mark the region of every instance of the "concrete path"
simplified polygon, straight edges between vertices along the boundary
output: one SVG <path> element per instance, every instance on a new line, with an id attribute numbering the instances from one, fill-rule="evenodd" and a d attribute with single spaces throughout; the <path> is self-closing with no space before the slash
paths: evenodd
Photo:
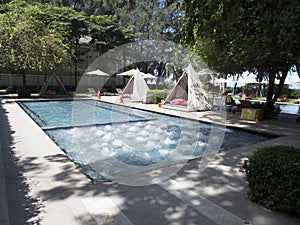
<path id="1" fill-rule="evenodd" d="M 243 174 L 239 171 L 241 164 L 246 157 L 259 146 L 266 146 L 280 144 L 286 144 L 300 147 L 300 141 L 298 137 L 299 125 L 295 123 L 295 116 L 282 115 L 276 120 L 253 122 L 239 121 L 239 115 L 228 114 L 223 120 L 208 112 L 192 113 L 187 113 L 187 116 L 208 121 L 221 121 L 220 123 L 227 126 L 237 126 L 246 129 L 277 134 L 282 136 L 267 141 L 221 153 L 215 156 L 205 164 L 204 160 L 192 160 L 171 177 L 159 183 L 143 186 L 131 185 L 116 181 L 102 184 L 92 184 L 88 178 L 83 174 L 79 170 L 43 131 L 39 128 L 17 104 L 3 101 L 0 107 L 1 128 L 0 151 L 0 224 L 96 224 L 123 224 L 127 225 L 137 224 L 150 225 L 154 224 L 163 225 L 167 224 L 240 225 L 244 224 L 263 225 L 293 225 L 300 224 L 300 220 L 289 216 L 268 210 L 249 201 L 246 196 L 247 185 L 243 178 Z M 151 109 L 155 111 L 168 112 L 154 105 L 135 104 L 131 107 Z M 135 177 L 130 177 L 127 179 L 138 179 L 147 174 L 140 174 Z M 117 99 L 101 97 L 104 101 L 117 101 Z M 165 172 L 161 169 L 151 172 L 155 174 Z M 25 207 L 15 209 L 21 202 Z M 184 117 L 186 113 L 179 113 Z M 7 157 L 12 152 L 12 157 Z"/>

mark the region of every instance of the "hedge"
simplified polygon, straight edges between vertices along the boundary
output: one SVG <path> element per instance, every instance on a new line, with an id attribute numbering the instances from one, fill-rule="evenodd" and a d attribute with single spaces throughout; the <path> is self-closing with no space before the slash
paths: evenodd
<path id="1" fill-rule="evenodd" d="M 300 149 L 292 146 L 287 146 L 279 145 L 281 146 L 264 147 L 257 150 L 246 160 L 244 162 L 242 166 L 242 170 L 245 174 L 245 179 L 248 183 L 249 187 L 248 195 L 251 200 L 267 208 L 274 210 L 288 213 L 293 215 L 300 216 Z"/>
<path id="2" fill-rule="evenodd" d="M 155 104 L 159 103 L 162 99 L 165 100 L 167 96 L 167 91 L 163 90 L 155 89 L 151 90 L 149 90 L 148 89 L 147 94 L 153 94 L 154 98 L 154 104 Z"/>

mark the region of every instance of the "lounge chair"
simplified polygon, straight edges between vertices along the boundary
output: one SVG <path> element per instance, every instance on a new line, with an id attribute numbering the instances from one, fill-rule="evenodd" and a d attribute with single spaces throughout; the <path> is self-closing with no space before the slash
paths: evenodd
<path id="1" fill-rule="evenodd" d="M 248 100 L 240 100 L 241 104 L 241 108 L 249 108 L 251 106 L 251 102 Z"/>
<path id="2" fill-rule="evenodd" d="M 97 94 L 94 89 L 95 88 L 87 88 L 88 92 L 88 95 L 94 96 L 98 95 Z"/>
<path id="3" fill-rule="evenodd" d="M 282 102 L 284 102 L 288 96 L 287 94 L 285 94 L 281 95 L 281 96 L 277 98 L 277 101 Z"/>
<path id="4" fill-rule="evenodd" d="M 253 95 L 255 94 L 251 93 L 244 98 L 246 99 L 251 99 L 255 96 Z"/>
<path id="5" fill-rule="evenodd" d="M 120 95 L 123 93 L 122 89 L 118 88 L 116 88 L 117 93 Z"/>
<path id="6" fill-rule="evenodd" d="M 106 88 L 103 88 L 99 91 L 104 95 L 108 95 L 109 92 L 108 92 Z"/>

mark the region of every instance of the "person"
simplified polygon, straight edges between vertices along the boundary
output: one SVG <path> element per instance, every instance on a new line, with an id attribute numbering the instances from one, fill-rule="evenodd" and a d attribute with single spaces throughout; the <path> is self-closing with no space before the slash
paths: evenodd
<path id="1" fill-rule="evenodd" d="M 232 97 L 229 95 L 226 97 L 226 105 L 235 106 L 236 106 L 236 104 Z"/>
<path id="2" fill-rule="evenodd" d="M 230 113 L 232 110 L 233 115 L 237 110 L 238 112 L 238 105 L 237 105 L 232 97 L 233 96 L 227 95 L 226 100 L 226 110 L 227 108 Z"/>
<path id="3" fill-rule="evenodd" d="M 232 110 L 233 114 L 237 111 L 238 111 L 238 107 L 231 95 L 230 96 L 228 91 L 227 91 L 223 93 L 223 96 L 221 101 L 221 105 L 224 105 L 226 110 L 228 110 L 230 113 Z"/>

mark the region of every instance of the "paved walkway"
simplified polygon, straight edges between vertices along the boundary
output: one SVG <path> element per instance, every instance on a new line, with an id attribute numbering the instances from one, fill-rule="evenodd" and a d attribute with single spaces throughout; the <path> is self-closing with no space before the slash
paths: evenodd
<path id="1" fill-rule="evenodd" d="M 1 128 L 0 149 L 0 224 L 98 224 L 163 224 L 239 225 L 243 224 L 264 225 L 294 225 L 299 224 L 300 220 L 289 216 L 268 210 L 249 201 L 246 196 L 247 186 L 239 169 L 244 159 L 259 146 L 286 144 L 300 147 L 300 141 L 298 137 L 299 124 L 295 123 L 295 116 L 280 115 L 278 119 L 266 121 L 254 122 L 241 121 L 238 114 L 228 114 L 221 118 L 216 114 L 209 112 L 186 113 L 181 111 L 179 116 L 211 122 L 218 122 L 223 125 L 237 127 L 280 135 L 280 137 L 256 144 L 238 148 L 218 154 L 211 159 L 193 160 L 183 165 L 174 165 L 182 168 L 171 177 L 159 183 L 145 186 L 129 185 L 123 181 L 93 185 L 88 178 L 79 171 L 76 167 L 45 133 L 21 110 L 17 104 L 3 101 L 0 107 Z M 146 105 L 135 103 L 130 107 L 145 108 L 163 113 L 172 111 L 159 108 L 155 105 Z M 126 177 L 127 181 L 151 177 L 151 173 Z M 162 173 L 172 167 L 153 171 L 152 174 Z M 114 102 L 118 99 L 102 97 L 103 100 Z M 14 208 L 22 202 L 27 208 L 22 207 Z M 9 158 L 9 152 L 13 153 Z"/>

